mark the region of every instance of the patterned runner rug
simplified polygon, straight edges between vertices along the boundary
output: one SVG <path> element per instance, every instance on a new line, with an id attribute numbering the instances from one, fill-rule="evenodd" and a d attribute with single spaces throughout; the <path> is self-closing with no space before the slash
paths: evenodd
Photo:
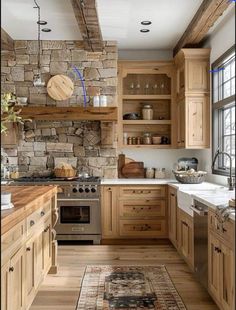
<path id="1" fill-rule="evenodd" d="M 187 310 L 172 282 L 164 265 L 150 266 L 123 266 L 101 265 L 97 265 L 95 266 L 87 266 L 83 280 L 81 291 L 76 310 L 111 310 L 120 309 L 125 310 L 132 309 L 136 309 L 181 310 Z"/>

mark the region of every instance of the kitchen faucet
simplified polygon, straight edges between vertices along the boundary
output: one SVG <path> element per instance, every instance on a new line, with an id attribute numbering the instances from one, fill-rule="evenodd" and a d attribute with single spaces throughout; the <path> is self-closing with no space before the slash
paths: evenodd
<path id="1" fill-rule="evenodd" d="M 229 157 L 230 163 L 230 174 L 228 180 L 229 191 L 230 190 L 234 190 L 235 183 L 235 179 L 236 178 L 232 177 L 232 157 L 226 152 L 221 152 L 218 148 L 214 156 L 214 158 L 212 164 L 212 169 L 214 169 L 215 164 L 216 160 L 219 155 L 225 155 Z"/>

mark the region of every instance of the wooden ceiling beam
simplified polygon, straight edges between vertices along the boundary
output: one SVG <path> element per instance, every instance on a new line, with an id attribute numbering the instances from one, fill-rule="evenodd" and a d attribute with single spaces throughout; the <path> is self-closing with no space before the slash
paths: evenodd
<path id="1" fill-rule="evenodd" d="M 14 47 L 14 42 L 13 40 L 6 31 L 2 28 L 1 29 L 1 50 L 4 51 L 13 51 Z"/>
<path id="2" fill-rule="evenodd" d="M 181 48 L 188 47 L 193 47 L 198 45 L 204 39 L 207 34 L 209 30 L 228 7 L 232 2 L 225 0 L 204 0 L 188 26 L 186 30 L 176 45 L 173 51 L 173 55 L 175 56 Z"/>
<path id="3" fill-rule="evenodd" d="M 84 42 L 84 46 L 86 50 L 93 51 L 103 51 L 103 41 L 99 23 L 96 5 L 96 0 L 71 0 L 72 5 L 77 22 Z"/>

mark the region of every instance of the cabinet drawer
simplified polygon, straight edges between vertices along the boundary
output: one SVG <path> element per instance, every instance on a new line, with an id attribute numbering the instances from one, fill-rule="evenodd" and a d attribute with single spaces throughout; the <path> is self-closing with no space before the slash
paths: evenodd
<path id="1" fill-rule="evenodd" d="M 166 221 L 164 220 L 120 220 L 120 236 L 125 237 L 138 237 L 145 238 L 145 237 L 149 238 L 166 237 L 167 232 L 166 227 Z"/>
<path id="2" fill-rule="evenodd" d="M 120 201 L 119 205 L 120 207 L 120 216 L 125 217 L 137 217 L 135 218 L 142 217 L 140 218 L 147 217 L 154 217 L 165 216 L 166 204 L 165 200 L 159 200 L 145 199 L 141 198 L 140 200 L 132 200 Z"/>
<path id="3" fill-rule="evenodd" d="M 46 220 L 50 214 L 51 208 L 51 202 L 49 202 L 45 204 L 40 208 L 27 217 L 26 222 L 27 235 L 32 232 L 37 225 L 37 224 Z"/>
<path id="4" fill-rule="evenodd" d="M 6 256 L 7 257 L 11 255 L 13 251 L 14 251 L 21 246 L 24 238 L 25 230 L 25 221 L 23 221 L 19 223 L 14 227 L 3 235 L 1 239 L 1 250 L 2 256 L 1 254 L 2 262 L 3 264 Z"/>
<path id="5" fill-rule="evenodd" d="M 211 211 L 209 211 L 208 216 L 208 222 L 209 228 L 225 241 L 231 244 L 234 244 L 234 225 L 231 221 L 227 221 L 222 224 L 219 222 L 217 217 L 215 213 Z"/>
<path id="6" fill-rule="evenodd" d="M 125 199 L 130 198 L 134 199 L 136 198 L 140 199 L 141 198 L 165 198 L 166 191 L 166 187 L 164 186 L 147 187 L 141 186 L 134 187 L 136 186 L 132 187 L 120 187 L 120 195 L 121 199 Z"/>

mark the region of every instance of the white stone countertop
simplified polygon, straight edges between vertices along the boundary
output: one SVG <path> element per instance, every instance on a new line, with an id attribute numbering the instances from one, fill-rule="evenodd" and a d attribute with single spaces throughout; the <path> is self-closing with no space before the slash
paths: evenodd
<path id="1" fill-rule="evenodd" d="M 173 187 L 180 191 L 190 195 L 192 199 L 196 199 L 214 210 L 216 209 L 216 206 L 224 204 L 227 205 L 230 199 L 235 198 L 235 191 L 230 191 L 225 187 L 217 184 L 206 182 L 199 184 L 182 184 L 173 179 L 146 179 L 148 178 L 132 179 L 121 178 L 119 179 L 101 179 L 101 185 L 168 185 Z M 235 214 L 231 214 L 230 218 L 235 221 Z"/>
<path id="2" fill-rule="evenodd" d="M 128 178 L 118 178 L 116 179 L 102 179 L 101 181 L 101 185 L 165 185 L 174 182 L 176 183 L 176 180 L 172 179 L 157 179 L 139 178 L 134 179 Z"/>

